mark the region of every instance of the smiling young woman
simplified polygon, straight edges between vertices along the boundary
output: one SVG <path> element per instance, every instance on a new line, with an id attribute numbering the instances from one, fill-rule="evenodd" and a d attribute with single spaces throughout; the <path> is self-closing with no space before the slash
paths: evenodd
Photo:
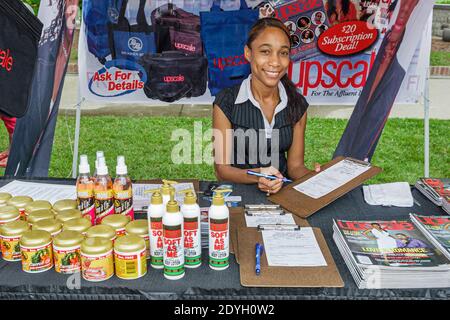
<path id="1" fill-rule="evenodd" d="M 248 184 L 257 183 L 260 190 L 270 194 L 278 192 L 283 185 L 282 178 L 298 179 L 310 171 L 304 166 L 304 138 L 307 119 L 306 112 L 308 104 L 305 98 L 299 93 L 286 74 L 290 63 L 290 52 L 291 46 L 289 29 L 279 20 L 274 18 L 262 18 L 251 28 L 245 48 L 245 57 L 251 67 L 251 75 L 240 85 L 225 89 L 215 97 L 213 112 L 213 129 L 215 170 L 218 180 Z M 247 169 L 266 174 L 274 175 L 280 179 L 270 180 L 248 175 Z"/>

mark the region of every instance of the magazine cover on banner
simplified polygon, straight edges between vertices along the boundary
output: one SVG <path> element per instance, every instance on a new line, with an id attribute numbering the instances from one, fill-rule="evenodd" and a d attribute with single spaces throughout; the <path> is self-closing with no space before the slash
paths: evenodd
<path id="1" fill-rule="evenodd" d="M 283 21 L 290 30 L 292 43 L 291 55 L 292 63 L 289 69 L 289 76 L 311 105 L 333 105 L 340 104 L 355 105 L 366 83 L 384 38 L 392 27 L 398 14 L 400 0 L 274 0 L 270 1 L 252 0 L 175 0 L 170 3 L 166 0 L 151 1 L 141 0 L 113 0 L 101 1 L 83 0 L 83 20 L 79 43 L 79 69 L 81 98 L 92 101 L 143 103 L 150 105 L 159 105 L 167 103 L 188 104 L 212 104 L 214 97 L 206 84 L 193 81 L 192 71 L 201 79 L 211 77 L 211 73 L 201 67 L 194 69 L 181 67 L 188 61 L 195 60 L 194 65 L 203 65 L 202 59 L 208 59 L 208 70 L 219 65 L 221 73 L 247 64 L 243 56 L 230 49 L 230 54 L 212 58 L 201 36 L 202 15 L 218 5 L 224 12 L 241 10 L 258 11 L 260 17 L 273 16 Z M 422 40 L 417 46 L 412 59 L 403 62 L 406 66 L 407 72 L 397 96 L 396 103 L 418 103 L 422 95 L 427 72 L 431 42 L 431 22 L 423 26 Z M 149 61 L 161 59 L 174 72 L 165 74 L 149 67 Z M 167 56 L 163 52 L 169 50 L 180 54 Z M 162 91 L 174 93 L 166 97 Z"/>

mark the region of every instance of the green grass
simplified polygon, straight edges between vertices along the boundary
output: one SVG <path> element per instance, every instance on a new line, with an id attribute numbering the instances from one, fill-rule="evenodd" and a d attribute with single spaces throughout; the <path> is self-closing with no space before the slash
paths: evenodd
<path id="1" fill-rule="evenodd" d="M 173 164 L 171 160 L 172 149 L 180 141 L 171 141 L 172 131 L 183 128 L 192 133 L 194 129 L 194 122 L 200 122 L 204 132 L 211 127 L 211 120 L 207 118 L 163 117 L 127 117 L 105 116 L 86 116 L 81 118 L 80 154 L 88 154 L 92 169 L 96 150 L 104 150 L 110 171 L 114 173 L 117 155 L 125 155 L 130 174 L 133 179 L 154 178 L 196 178 L 204 180 L 215 180 L 213 168 L 210 164 Z M 368 182 L 375 183 L 406 181 L 413 183 L 423 175 L 423 121 L 414 119 L 390 119 L 387 124 L 372 162 L 383 168 L 384 172 Z M 324 163 L 330 160 L 347 122 L 346 120 L 311 118 L 308 121 L 306 136 L 306 163 L 311 169 L 314 162 Z M 60 116 L 57 125 L 49 175 L 55 177 L 71 177 L 72 146 L 75 123 L 75 118 L 70 116 Z M 450 120 L 431 120 L 430 125 L 431 176 L 440 177 L 450 176 L 450 145 L 448 133 Z M 0 136 L 0 147 L 6 148 L 6 130 Z M 210 142 L 205 138 L 202 146 L 207 146 Z"/>
<path id="2" fill-rule="evenodd" d="M 430 62 L 431 66 L 450 66 L 450 52 L 438 52 L 432 51 L 431 54 Z"/>

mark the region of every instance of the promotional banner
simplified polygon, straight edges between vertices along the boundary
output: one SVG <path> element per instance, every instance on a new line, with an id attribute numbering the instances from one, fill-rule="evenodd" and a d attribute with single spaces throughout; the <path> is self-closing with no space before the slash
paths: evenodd
<path id="1" fill-rule="evenodd" d="M 31 95 L 28 110 L 25 116 L 17 121 L 5 175 L 14 176 L 21 176 L 44 177 L 48 176 L 48 172 L 57 116 L 65 74 L 70 55 L 75 27 L 75 20 L 78 10 L 78 0 L 41 0 L 38 18 L 44 25 L 38 48 L 38 58 L 31 87 Z"/>
<path id="2" fill-rule="evenodd" d="M 293 47 L 291 53 L 292 62 L 288 74 L 299 90 L 312 105 L 355 105 L 368 80 L 369 74 L 375 63 L 381 44 L 392 26 L 396 8 L 401 0 L 275 0 L 270 1 L 246 0 L 247 5 L 259 11 L 260 17 L 274 16 L 283 21 L 290 30 Z M 153 95 L 145 94 L 145 82 L 153 76 L 143 66 L 142 55 L 154 53 L 151 43 L 155 10 L 167 6 L 168 0 L 146 1 L 144 7 L 145 19 L 142 19 L 142 0 L 128 0 L 124 7 L 124 0 L 111 0 L 101 1 L 83 0 L 83 21 L 79 46 L 79 76 L 81 96 L 89 101 L 143 103 L 150 105 L 164 105 L 162 101 L 148 97 Z M 396 103 L 417 103 L 422 95 L 423 82 L 427 73 L 429 47 L 418 44 L 415 48 L 409 48 L 414 55 L 410 61 L 405 62 L 406 73 Z M 214 0 L 173 0 L 174 7 L 195 15 L 211 9 Z M 214 98 L 207 89 L 204 95 L 188 98 L 181 98 L 171 103 L 184 104 L 211 104 Z M 240 10 L 240 0 L 221 0 L 220 4 L 223 11 Z M 231 55 L 222 60 L 223 67 L 232 67 L 245 63 L 241 57 Z M 416 35 L 417 39 L 423 39 L 426 45 L 431 37 L 425 21 Z M 117 30 L 123 30 L 124 25 L 130 32 L 129 38 L 122 33 L 117 41 Z M 178 47 L 186 50 L 195 46 L 181 43 Z M 180 81 L 184 77 L 170 77 Z M 120 59 L 116 53 L 119 48 Z"/>

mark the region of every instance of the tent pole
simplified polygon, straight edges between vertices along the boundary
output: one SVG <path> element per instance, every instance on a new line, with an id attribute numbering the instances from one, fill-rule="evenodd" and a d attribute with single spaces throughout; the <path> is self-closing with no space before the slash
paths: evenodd
<path id="1" fill-rule="evenodd" d="M 84 98 L 81 99 L 80 89 L 80 85 L 79 84 L 78 92 L 79 102 L 76 107 L 76 123 L 75 128 L 74 149 L 73 157 L 72 170 L 72 178 L 76 179 L 77 175 L 77 171 L 79 143 L 80 127 L 81 110 L 81 106 L 84 100 Z"/>
<path id="2" fill-rule="evenodd" d="M 430 162 L 429 161 L 429 150 L 430 146 L 429 145 L 430 140 L 429 133 L 430 135 L 429 122 L 430 118 L 429 111 L 430 108 L 429 103 L 430 103 L 429 96 L 429 80 L 430 76 L 429 72 L 429 68 L 427 68 L 425 83 L 424 98 L 424 154 L 424 177 L 429 177 Z"/>

